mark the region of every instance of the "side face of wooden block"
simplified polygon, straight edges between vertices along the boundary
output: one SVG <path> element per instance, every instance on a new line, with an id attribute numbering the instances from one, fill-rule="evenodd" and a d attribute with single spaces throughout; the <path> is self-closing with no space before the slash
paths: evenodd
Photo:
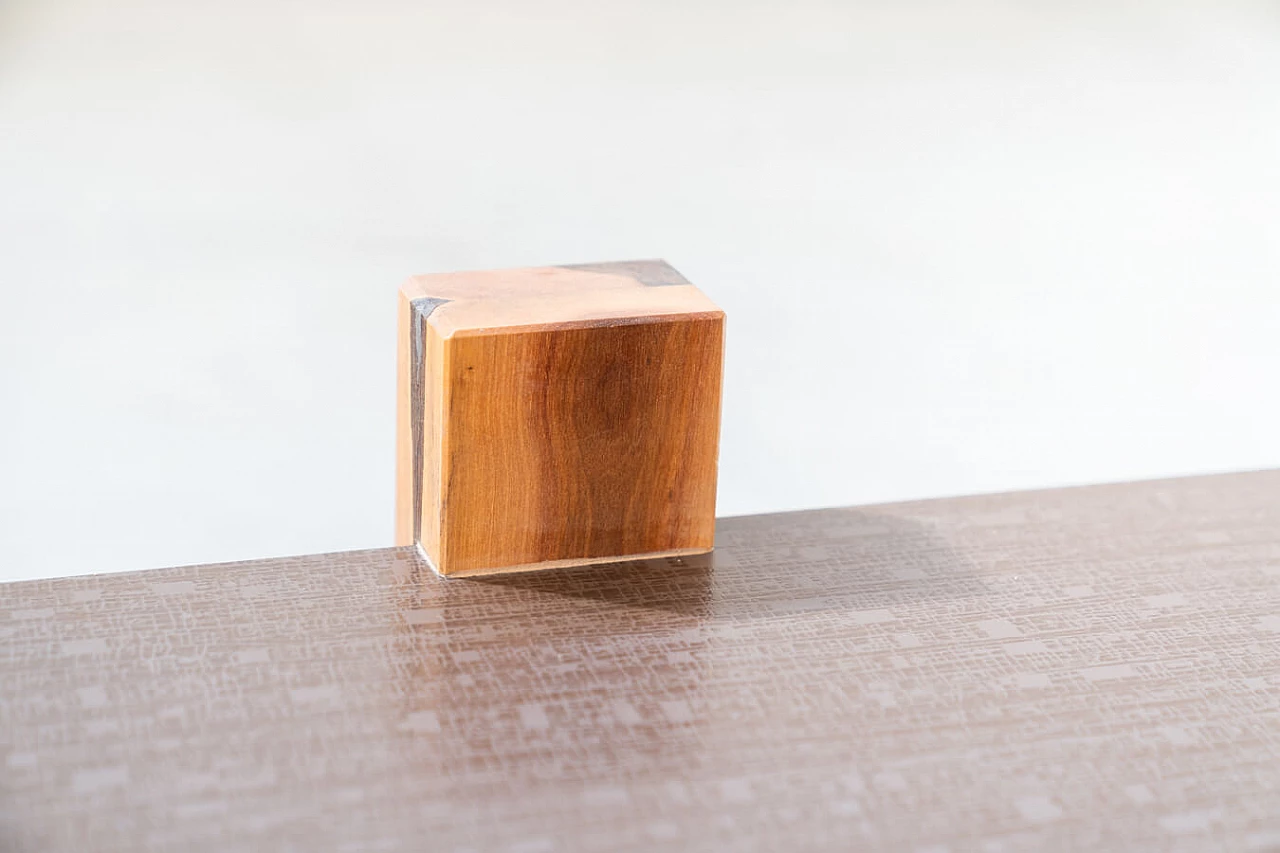
<path id="1" fill-rule="evenodd" d="M 533 569 L 619 559 L 701 553 L 713 546 L 724 322 L 724 314 L 663 262 L 416 277 L 402 289 L 397 541 L 418 544 L 442 574 L 472 574 Z"/>

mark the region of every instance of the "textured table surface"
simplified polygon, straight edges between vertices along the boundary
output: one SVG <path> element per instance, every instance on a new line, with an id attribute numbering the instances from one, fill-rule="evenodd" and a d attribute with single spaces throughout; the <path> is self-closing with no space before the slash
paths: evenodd
<path id="1" fill-rule="evenodd" d="M 404 548 L 0 585 L 0 850 L 783 850 L 1280 849 L 1280 471 L 722 520 L 711 558 L 472 580 L 439 580 Z"/>

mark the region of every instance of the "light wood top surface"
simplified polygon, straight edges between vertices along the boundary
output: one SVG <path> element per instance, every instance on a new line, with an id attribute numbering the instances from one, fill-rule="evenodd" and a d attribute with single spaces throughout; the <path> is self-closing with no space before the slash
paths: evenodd
<path id="1" fill-rule="evenodd" d="M 623 262 L 420 275 L 409 278 L 400 289 L 409 300 L 428 298 L 439 302 L 427 320 L 442 338 L 544 327 L 582 326 L 597 323 L 650 323 L 681 316 L 723 317 L 723 311 L 662 259 Z"/>

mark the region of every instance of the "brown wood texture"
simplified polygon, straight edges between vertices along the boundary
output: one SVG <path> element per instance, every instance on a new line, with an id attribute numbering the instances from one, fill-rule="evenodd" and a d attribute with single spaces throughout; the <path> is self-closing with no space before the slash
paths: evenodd
<path id="1" fill-rule="evenodd" d="M 0 849 L 7 851 L 484 851 L 1211 850 L 1270 851 L 1280 848 L 1280 471 L 719 520 L 717 551 L 693 558 L 468 579 L 438 578 L 411 547 L 0 585 Z"/>
<path id="2" fill-rule="evenodd" d="M 436 569 L 454 575 L 559 567 L 605 560 L 702 554 L 713 546 L 724 314 L 662 261 L 646 261 L 572 268 L 559 267 L 415 277 L 401 290 L 398 436 L 397 543 L 419 542 Z"/>

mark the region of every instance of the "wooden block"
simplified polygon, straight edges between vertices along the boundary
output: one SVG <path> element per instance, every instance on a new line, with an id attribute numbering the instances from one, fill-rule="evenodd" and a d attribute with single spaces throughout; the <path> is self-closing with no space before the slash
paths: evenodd
<path id="1" fill-rule="evenodd" d="M 415 276 L 403 285 L 400 292 L 396 544 L 418 544 L 435 569 L 445 575 L 483 574 L 707 552 L 713 545 L 724 321 L 724 313 L 662 260 Z"/>

